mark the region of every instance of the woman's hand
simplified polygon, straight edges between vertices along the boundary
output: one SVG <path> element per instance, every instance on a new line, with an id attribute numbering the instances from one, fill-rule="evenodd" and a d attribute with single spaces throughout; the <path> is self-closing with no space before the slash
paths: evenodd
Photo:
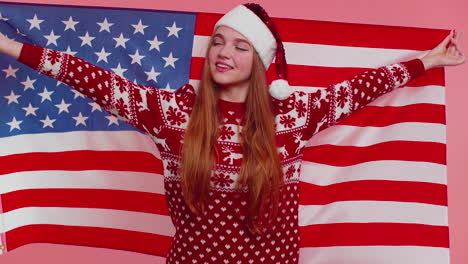
<path id="1" fill-rule="evenodd" d="M 450 34 L 436 47 L 423 57 L 421 59 L 424 65 L 426 70 L 434 67 L 447 66 L 452 66 L 462 64 L 465 62 L 466 58 L 462 52 L 460 47 L 459 40 L 462 33 L 452 30 Z"/>
<path id="2" fill-rule="evenodd" d="M 1 33 L 0 34 L 0 52 L 4 53 L 11 56 L 16 59 L 18 59 L 23 43 L 10 39 L 6 36 Z"/>

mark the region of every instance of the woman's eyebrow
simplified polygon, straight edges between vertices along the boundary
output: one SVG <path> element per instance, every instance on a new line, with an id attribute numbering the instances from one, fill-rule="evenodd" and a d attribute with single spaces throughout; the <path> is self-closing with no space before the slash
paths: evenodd
<path id="1" fill-rule="evenodd" d="M 212 37 L 220 37 L 224 39 L 223 35 L 221 33 L 217 33 Z"/>
<path id="2" fill-rule="evenodd" d="M 252 46 L 248 40 L 241 38 L 235 38 L 234 41 L 237 42 L 242 42 L 246 43 L 251 46 Z M 224 36 L 220 33 L 215 33 L 217 34 L 213 35 L 213 38 L 218 37 L 222 38 L 223 40 L 224 38 Z"/>
<path id="3" fill-rule="evenodd" d="M 249 45 L 250 46 L 251 46 L 250 42 L 244 39 L 238 38 L 236 38 L 235 41 L 238 42 L 243 42 Z"/>

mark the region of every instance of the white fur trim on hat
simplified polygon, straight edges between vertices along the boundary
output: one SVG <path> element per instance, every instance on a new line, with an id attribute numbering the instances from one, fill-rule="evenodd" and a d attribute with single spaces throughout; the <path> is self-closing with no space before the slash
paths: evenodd
<path id="1" fill-rule="evenodd" d="M 288 98 L 294 91 L 294 88 L 289 85 L 288 81 L 287 81 L 283 79 L 278 79 L 273 81 L 270 85 L 269 91 L 272 97 L 273 97 L 279 100 L 283 100 Z"/>
<path id="2" fill-rule="evenodd" d="M 224 15 L 215 25 L 214 31 L 221 25 L 230 27 L 242 34 L 251 42 L 258 54 L 259 54 L 266 69 L 269 67 L 272 62 L 276 52 L 277 44 L 275 38 L 269 29 L 261 19 L 252 11 L 243 5 L 239 5 Z"/>

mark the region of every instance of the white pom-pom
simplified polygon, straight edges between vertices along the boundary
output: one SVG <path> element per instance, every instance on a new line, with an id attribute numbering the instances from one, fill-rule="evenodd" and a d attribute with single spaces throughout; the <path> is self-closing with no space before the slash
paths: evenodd
<path id="1" fill-rule="evenodd" d="M 294 90 L 285 79 L 278 79 L 273 81 L 270 85 L 269 91 L 272 97 L 273 97 L 279 100 L 283 100 L 288 98 L 294 91 Z"/>

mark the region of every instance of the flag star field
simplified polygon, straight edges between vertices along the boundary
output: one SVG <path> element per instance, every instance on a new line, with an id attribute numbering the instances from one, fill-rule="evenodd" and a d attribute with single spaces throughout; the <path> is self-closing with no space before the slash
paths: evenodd
<path id="1" fill-rule="evenodd" d="M 1 33 L 12 39 L 65 52 L 83 59 L 105 69 L 109 70 L 138 84 L 165 89 L 173 91 L 189 81 L 190 62 L 192 51 L 195 15 L 188 13 L 141 11 L 132 11 L 115 9 L 71 8 L 34 6 L 34 8 L 22 8 L 20 13 L 17 5 L 2 4 L 0 12 Z M 0 53 L 0 78 L 7 86 L 0 89 L 0 107 L 7 108 L 9 115 L 0 115 L 0 137 L 29 133 L 62 132 L 81 130 L 135 130 L 130 125 L 117 120 L 83 95 L 60 82 L 40 74 L 10 57 Z"/>

